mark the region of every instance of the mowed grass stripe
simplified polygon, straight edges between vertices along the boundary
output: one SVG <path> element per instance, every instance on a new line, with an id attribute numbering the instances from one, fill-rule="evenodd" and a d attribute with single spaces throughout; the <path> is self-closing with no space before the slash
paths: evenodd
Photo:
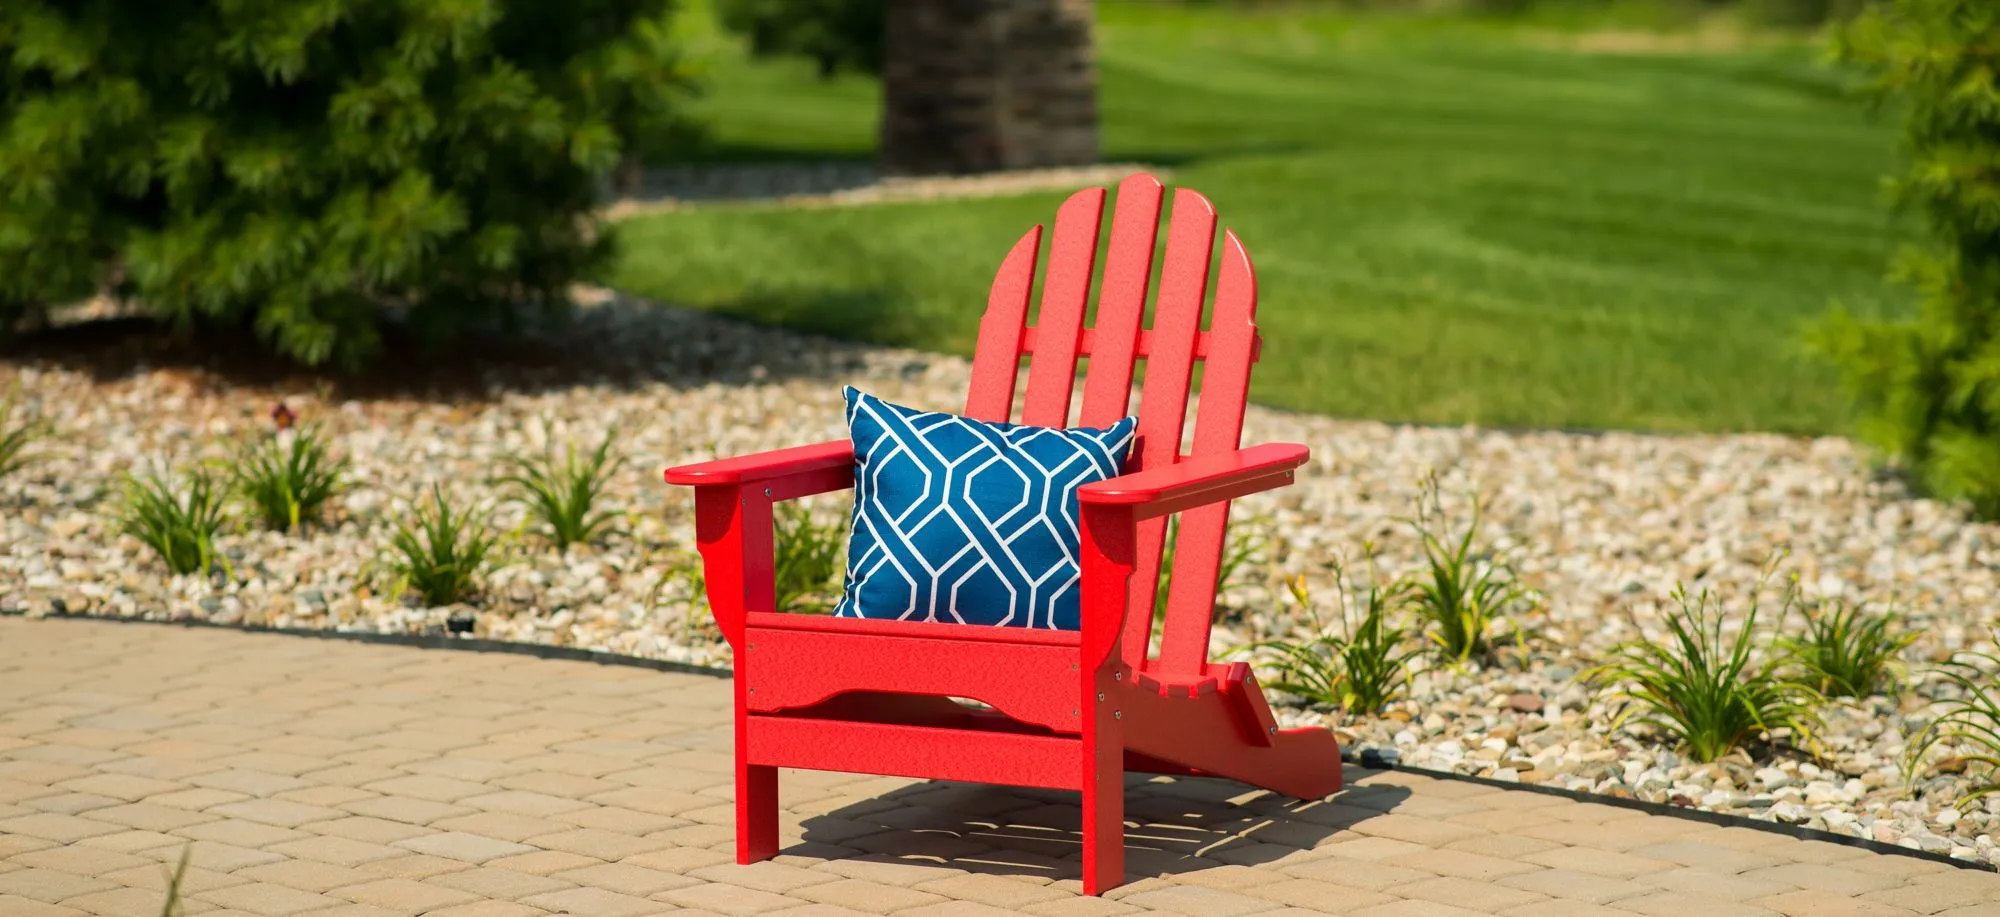
<path id="1" fill-rule="evenodd" d="M 1873 314 L 1905 309 L 1905 295 L 1882 280 L 1892 250 L 1912 232 L 1884 209 L 1878 178 L 1896 168 L 1894 121 L 1870 114 L 1805 45 L 1676 56 L 1585 54 L 1543 48 L 1518 31 L 1300 13 L 1248 16 L 1106 3 L 1100 18 L 1104 158 L 1161 162 L 1212 199 L 1258 263 L 1266 350 L 1254 397 L 1273 406 L 1382 420 L 1542 427 L 1840 432 L 1849 417 L 1830 370 L 1802 354 L 1801 329 L 1836 300 Z M 809 210 L 729 207 L 658 214 L 630 221 L 613 284 L 653 298 L 823 333 L 968 354 L 994 266 L 1025 228 L 1050 221 L 1063 194 Z M 863 155 L 872 145 L 879 105 L 873 83 L 850 76 L 822 85 L 801 65 L 722 58 L 704 115 L 716 126 L 716 158 L 817 158 Z"/>

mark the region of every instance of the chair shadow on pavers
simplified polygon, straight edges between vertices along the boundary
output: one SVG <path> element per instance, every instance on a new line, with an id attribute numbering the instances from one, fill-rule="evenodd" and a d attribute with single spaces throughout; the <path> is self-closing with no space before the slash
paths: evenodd
<path id="1" fill-rule="evenodd" d="M 1070 880 L 1081 877 L 1081 815 L 1075 792 L 928 780 L 801 820 L 803 844 L 781 851 L 818 857 L 891 858 L 912 865 L 932 864 L 971 873 Z M 1128 774 L 1125 853 L 1129 878 L 1176 875 L 1229 865 L 1260 866 L 1342 839 L 1352 826 L 1393 809 L 1411 794 L 1404 786 L 1354 785 L 1324 800 L 1300 801 L 1224 779 Z M 1350 782 L 1370 772 L 1348 766 Z"/>

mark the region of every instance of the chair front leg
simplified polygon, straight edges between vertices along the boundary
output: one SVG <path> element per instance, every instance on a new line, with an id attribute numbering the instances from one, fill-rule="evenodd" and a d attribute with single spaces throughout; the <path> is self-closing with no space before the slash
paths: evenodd
<path id="1" fill-rule="evenodd" d="M 1082 740 L 1082 830 L 1083 862 L 1082 878 L 1084 894 L 1097 896 L 1125 881 L 1124 856 L 1124 747 L 1116 693 L 1109 685 L 1111 678 L 1101 673 L 1085 695 Z"/>
<path id="2" fill-rule="evenodd" d="M 1120 645 L 1135 561 L 1137 531 L 1130 507 L 1084 505 L 1081 543 L 1082 592 L 1081 689 L 1083 886 L 1085 895 L 1098 895 L 1124 882 L 1124 749 L 1119 684 L 1123 674 Z"/>
<path id="3" fill-rule="evenodd" d="M 851 444 L 837 441 L 756 456 L 669 469 L 667 481 L 695 487 L 697 545 L 702 558 L 707 597 L 721 633 L 734 650 L 734 723 L 737 860 L 746 864 L 770 858 L 778 852 L 778 768 L 752 763 L 749 755 L 745 631 L 747 612 L 775 610 L 774 502 L 842 489 L 853 485 Z"/>
<path id="4" fill-rule="evenodd" d="M 747 864 L 771 858 L 778 850 L 778 775 L 776 767 L 752 764 L 749 757 L 746 667 L 749 663 L 743 645 L 745 615 L 750 608 L 772 608 L 775 579 L 773 546 L 772 499 L 762 489 L 741 485 L 715 485 L 696 487 L 697 544 L 703 558 L 704 576 L 710 607 L 723 634 L 734 650 L 734 737 L 737 862 Z"/>
<path id="5" fill-rule="evenodd" d="M 737 863 L 748 864 L 769 859 L 777 854 L 779 847 L 779 820 L 778 767 L 748 763 L 742 740 L 745 716 L 739 702 L 735 776 L 736 791 Z"/>

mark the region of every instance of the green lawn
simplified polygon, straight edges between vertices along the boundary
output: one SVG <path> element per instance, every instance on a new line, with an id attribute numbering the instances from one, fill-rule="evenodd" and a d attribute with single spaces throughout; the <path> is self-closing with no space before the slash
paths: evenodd
<path id="1" fill-rule="evenodd" d="M 1794 44 L 1696 54 L 1587 54 L 1555 49 L 1523 29 L 1291 13 L 1250 16 L 1111 2 L 1099 7 L 1104 158 L 1167 163 L 1176 182 L 1204 191 L 1245 241 L 1259 270 L 1265 355 L 1253 392 L 1276 407 L 1386 420 L 1515 426 L 1809 432 L 1841 431 L 1848 415 L 1831 371 L 1803 352 L 1800 327 L 1837 299 L 1862 312 L 1902 311 L 1906 296 L 1882 280 L 1889 255 L 1911 230 L 1886 212 L 1878 179 L 1896 168 L 1895 125 L 1845 93 L 1843 76 L 1816 64 L 1816 45 Z M 624 226 L 624 254 L 608 282 L 643 296 L 816 331 L 968 354 L 993 268 L 1022 230 L 1052 217 L 1061 194 L 1010 199 L 796 211 L 730 206 L 650 216 Z M 803 63 L 753 64 L 722 50 L 701 112 L 715 127 L 711 158 L 833 158 L 868 156 L 879 111 L 876 85 L 852 76 L 821 85 Z"/>

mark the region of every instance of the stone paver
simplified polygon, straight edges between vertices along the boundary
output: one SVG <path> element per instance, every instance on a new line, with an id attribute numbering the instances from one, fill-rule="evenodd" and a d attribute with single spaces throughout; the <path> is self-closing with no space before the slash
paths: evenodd
<path id="1" fill-rule="evenodd" d="M 1630 917 L 1645 915 L 2000 916 L 2000 875 L 1836 845 L 1405 773 L 1349 771 L 1350 789 L 1332 800 L 1298 803 L 1220 781 L 1128 778 L 1128 883 L 1102 899 L 1080 896 L 1076 794 L 856 775 L 785 771 L 781 856 L 748 868 L 733 864 L 730 686 L 720 679 L 583 663 L 141 625 L 0 618 L 0 762 L 0 916 L 103 917 L 157 913 L 169 869 L 190 849 L 184 899 L 190 915 L 509 917 L 681 914 L 910 917 L 1355 914 L 1365 917 Z"/>

